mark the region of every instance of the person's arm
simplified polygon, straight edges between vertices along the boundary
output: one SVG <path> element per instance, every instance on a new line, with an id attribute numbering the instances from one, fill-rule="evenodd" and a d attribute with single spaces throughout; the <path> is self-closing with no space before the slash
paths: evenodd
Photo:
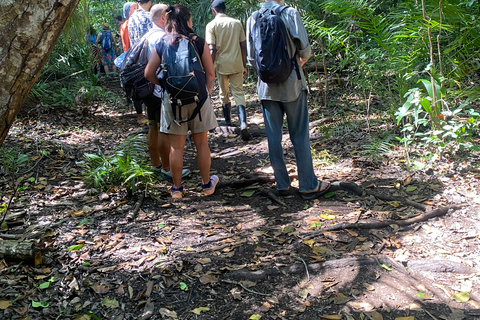
<path id="1" fill-rule="evenodd" d="M 159 67 L 161 62 L 160 59 L 159 55 L 157 53 L 156 48 L 154 48 L 151 55 L 144 72 L 145 78 L 152 83 L 157 85 L 161 85 L 159 80 L 156 74 L 156 72 Z"/>
<path id="2" fill-rule="evenodd" d="M 246 41 L 242 41 L 241 43 L 240 41 L 240 47 L 241 51 L 242 59 L 244 70 L 243 74 L 246 75 L 247 73 L 247 67 L 246 69 L 247 61 L 247 50 Z"/>
<path id="3" fill-rule="evenodd" d="M 96 45 L 100 45 L 99 44 L 101 41 L 101 32 L 99 32 L 96 39 Z"/>
<path id="4" fill-rule="evenodd" d="M 249 65 L 256 67 L 255 60 L 255 51 L 254 44 L 251 33 L 252 24 L 254 23 L 253 18 L 254 17 L 250 16 L 247 21 L 246 32 L 246 40 L 247 60 Z"/>
<path id="5" fill-rule="evenodd" d="M 291 27 L 292 23 L 296 28 L 289 28 L 289 32 L 293 38 L 296 45 L 296 50 L 300 58 L 300 62 L 302 66 L 307 62 L 311 55 L 311 47 L 308 40 L 308 36 L 302 20 L 300 14 L 295 9 L 295 14 L 288 17 L 294 21 L 288 23 Z"/>
<path id="6" fill-rule="evenodd" d="M 203 66 L 206 76 L 206 80 L 207 88 L 210 95 L 213 89 L 215 78 L 215 74 L 213 62 L 209 49 L 206 42 L 205 41 L 203 53 L 201 58 Z"/>
<path id="7" fill-rule="evenodd" d="M 116 54 L 117 50 L 117 47 L 115 37 L 114 38 L 113 33 L 110 33 L 110 36 L 114 47 L 114 51 Z"/>
<path id="8" fill-rule="evenodd" d="M 216 46 L 215 44 L 209 44 L 210 53 L 212 58 L 212 61 L 215 62 L 216 56 L 217 51 Z"/>

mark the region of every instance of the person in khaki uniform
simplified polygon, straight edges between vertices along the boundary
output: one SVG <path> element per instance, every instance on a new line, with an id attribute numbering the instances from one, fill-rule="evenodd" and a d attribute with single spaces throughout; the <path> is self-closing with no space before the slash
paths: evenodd
<path id="1" fill-rule="evenodd" d="M 244 30 L 240 21 L 225 15 L 226 7 L 223 0 L 214 0 L 211 5 L 212 12 L 215 18 L 206 25 L 206 41 L 209 47 L 214 63 L 216 74 L 219 84 L 223 113 L 225 120 L 224 125 L 231 126 L 231 105 L 229 95 L 229 87 L 230 87 L 237 109 L 240 122 L 241 134 L 243 140 L 249 140 L 251 136 L 247 128 L 245 102 L 245 96 L 243 86 L 243 77 L 247 72 L 246 66 L 247 60 L 246 40 Z"/>

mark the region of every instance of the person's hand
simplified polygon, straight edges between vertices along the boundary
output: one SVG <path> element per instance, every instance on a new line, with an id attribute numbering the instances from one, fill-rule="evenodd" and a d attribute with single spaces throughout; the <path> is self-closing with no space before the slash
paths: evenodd
<path id="1" fill-rule="evenodd" d="M 248 72 L 246 67 L 244 67 L 243 74 L 245 76 L 246 76 Z"/>
<path id="2" fill-rule="evenodd" d="M 308 60 L 308 57 L 307 59 L 305 58 L 300 58 L 300 62 L 302 67 Z"/>

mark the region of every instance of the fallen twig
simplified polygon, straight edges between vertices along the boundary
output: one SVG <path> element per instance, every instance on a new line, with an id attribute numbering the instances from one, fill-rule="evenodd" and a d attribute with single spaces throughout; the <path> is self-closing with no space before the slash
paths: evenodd
<path id="1" fill-rule="evenodd" d="M 307 264 L 306 263 L 301 257 L 297 256 L 294 258 L 296 258 L 301 261 L 302 261 L 305 267 L 307 276 L 307 283 L 310 279 L 310 277 Z"/>
<path id="2" fill-rule="evenodd" d="M 129 220 L 133 219 L 139 210 L 143 203 L 144 197 L 144 192 L 140 193 L 139 198 L 134 207 L 131 211 L 127 214 L 126 219 Z"/>

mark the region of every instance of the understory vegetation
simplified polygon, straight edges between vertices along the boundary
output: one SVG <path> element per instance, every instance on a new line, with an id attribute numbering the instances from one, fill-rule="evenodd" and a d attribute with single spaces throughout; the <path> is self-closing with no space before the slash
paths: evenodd
<path id="1" fill-rule="evenodd" d="M 327 106 L 334 110 L 335 121 L 328 125 L 318 125 L 325 137 L 345 137 L 359 131 L 370 136 L 370 143 L 364 146 L 362 153 L 376 161 L 393 150 L 401 150 L 409 164 L 417 158 L 428 159 L 479 151 L 478 138 L 480 116 L 478 104 L 480 93 L 478 86 L 480 27 L 477 22 L 480 14 L 475 1 L 423 1 L 305 0 L 286 3 L 297 8 L 302 14 L 312 47 L 312 57 L 306 67 L 310 89 L 318 93 L 317 99 L 310 99 L 312 111 Z M 96 33 L 104 22 L 108 22 L 115 31 L 115 16 L 122 14 L 123 0 L 100 1 L 82 0 L 61 37 L 31 94 L 32 99 L 45 108 L 64 106 L 77 108 L 97 102 L 104 103 L 120 98 L 98 86 L 99 74 L 91 53 L 89 34 L 90 30 Z M 87 155 L 87 177 L 95 185 L 107 183 L 95 176 L 107 166 L 133 166 L 124 172 L 137 172 L 139 178 L 144 174 L 135 170 L 139 161 L 112 161 L 100 152 L 97 156 Z M 164 2 L 168 4 L 180 2 L 192 8 L 194 14 L 194 29 L 203 36 L 206 23 L 212 19 L 209 0 Z M 257 1 L 226 1 L 229 14 L 244 22 L 259 5 Z M 132 178 L 116 168 L 111 172 L 119 174 L 109 182 Z M 322 150 L 313 150 L 319 163 L 323 162 Z M 332 84 L 344 91 L 340 94 L 331 92 Z M 252 76 L 247 79 L 253 86 L 256 77 Z"/>

